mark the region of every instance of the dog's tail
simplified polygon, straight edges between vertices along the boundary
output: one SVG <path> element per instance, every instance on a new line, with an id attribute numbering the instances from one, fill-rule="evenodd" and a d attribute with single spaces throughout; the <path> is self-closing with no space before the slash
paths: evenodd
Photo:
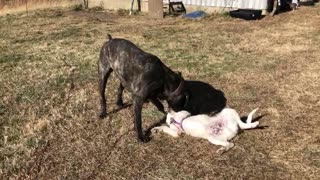
<path id="1" fill-rule="evenodd" d="M 259 125 L 259 121 L 257 121 L 253 123 L 252 122 L 252 118 L 254 114 L 259 108 L 257 108 L 255 109 L 249 113 L 249 114 L 245 123 L 241 121 L 240 116 L 237 120 L 238 123 L 240 128 L 243 129 L 251 129 L 257 127 Z"/>
<path id="2" fill-rule="evenodd" d="M 109 41 L 112 40 L 112 36 L 109 34 L 107 34 L 107 37 Z"/>

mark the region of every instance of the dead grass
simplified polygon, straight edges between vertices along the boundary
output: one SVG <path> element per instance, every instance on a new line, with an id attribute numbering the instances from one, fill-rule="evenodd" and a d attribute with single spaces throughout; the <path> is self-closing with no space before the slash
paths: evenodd
<path id="1" fill-rule="evenodd" d="M 0 175 L 6 179 L 199 179 L 318 179 L 320 164 L 319 95 L 320 83 L 319 75 L 320 13 L 320 5 L 313 7 L 301 7 L 298 11 L 285 13 L 272 17 L 267 17 L 259 21 L 244 21 L 216 15 L 197 21 L 193 21 L 176 18 L 167 18 L 163 20 L 150 20 L 142 16 L 120 16 L 113 12 L 87 12 L 58 9 L 36 11 L 26 16 L 22 14 L 0 17 L 0 70 L 1 74 L 0 105 Z M 256 107 L 261 107 L 260 114 L 268 114 L 260 122 L 270 127 L 263 130 L 246 131 L 235 138 L 236 148 L 221 156 L 215 154 L 216 147 L 205 141 L 185 136 L 175 139 L 162 134 L 157 135 L 147 144 L 137 144 L 133 128 L 131 107 L 115 112 L 102 121 L 97 119 L 98 104 L 96 63 L 101 45 L 105 42 L 107 33 L 133 41 L 143 49 L 156 55 L 171 68 L 182 72 L 186 79 L 191 79 L 205 81 L 222 90 L 228 99 L 228 104 L 244 115 Z M 160 118 L 161 114 L 151 105 L 146 105 L 143 114 L 145 127 Z M 109 112 L 115 110 L 115 93 L 118 81 L 114 78 L 109 81 L 108 92 Z M 125 102 L 130 103 L 130 95 L 125 92 Z"/>

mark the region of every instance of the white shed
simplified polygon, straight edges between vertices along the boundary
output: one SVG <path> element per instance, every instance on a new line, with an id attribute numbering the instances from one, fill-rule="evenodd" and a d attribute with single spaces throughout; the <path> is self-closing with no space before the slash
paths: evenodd
<path id="1" fill-rule="evenodd" d="M 185 4 L 184 5 L 198 6 L 207 7 L 213 7 L 230 8 L 249 9 L 263 10 L 267 9 L 268 5 L 268 0 L 171 0 L 171 2 L 177 1 L 181 1 Z"/>
<path id="2" fill-rule="evenodd" d="M 210 12 L 211 9 L 216 10 L 227 8 L 238 9 L 236 8 L 248 9 L 252 9 L 263 10 L 267 9 L 268 4 L 267 6 L 269 0 L 169 0 L 172 2 L 178 1 L 182 1 L 185 6 L 189 9 L 202 9 L 209 10 Z M 129 9 L 131 4 L 131 0 L 90 0 L 88 5 L 92 7 L 97 6 L 101 6 L 107 9 Z M 134 0 L 135 9 L 138 3 L 136 2 L 140 1 L 141 9 L 143 11 L 148 11 L 148 5 L 149 1 L 162 1 L 160 0 Z M 169 3 L 168 2 L 168 0 L 163 0 L 163 4 Z"/>

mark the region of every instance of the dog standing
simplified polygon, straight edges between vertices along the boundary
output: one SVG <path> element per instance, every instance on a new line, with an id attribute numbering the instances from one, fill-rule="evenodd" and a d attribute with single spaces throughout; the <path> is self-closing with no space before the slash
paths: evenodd
<path id="1" fill-rule="evenodd" d="M 107 113 L 106 108 L 107 108 L 105 92 L 107 81 L 113 70 L 116 76 L 120 81 L 120 84 L 118 88 L 117 99 L 116 105 L 123 106 L 122 94 L 125 87 L 132 94 L 134 110 L 135 127 L 137 135 L 139 141 L 146 142 L 150 139 L 143 133 L 141 123 L 141 113 L 143 104 L 149 100 L 156 106 L 159 111 L 165 113 L 163 106 L 159 100 L 167 100 L 169 107 L 183 106 L 187 102 L 188 96 L 187 92 L 185 91 L 184 80 L 180 74 L 173 71 L 162 63 L 159 58 L 149 53 L 145 52 L 128 40 L 122 39 L 114 39 L 108 34 L 109 41 L 106 42 L 101 49 L 98 63 L 99 85 L 100 102 L 101 106 L 100 118 L 106 117 Z"/>
<path id="2" fill-rule="evenodd" d="M 228 141 L 235 137 L 238 132 L 239 128 L 244 129 L 251 129 L 256 127 L 259 125 L 259 121 L 251 123 L 252 117 L 258 109 L 256 109 L 249 113 L 247 118 L 246 123 L 242 122 L 238 113 L 234 109 L 228 108 L 224 108 L 221 112 L 211 117 L 207 115 L 198 115 L 192 116 L 189 112 L 185 111 L 181 111 L 177 112 L 171 111 L 167 114 L 166 122 L 168 126 L 165 125 L 158 127 L 153 128 L 152 131 L 162 131 L 174 137 L 178 137 L 181 133 L 185 133 L 194 137 L 206 139 L 213 144 L 224 146 L 216 151 L 220 153 L 224 152 L 235 146 L 234 144 L 229 142 Z"/>

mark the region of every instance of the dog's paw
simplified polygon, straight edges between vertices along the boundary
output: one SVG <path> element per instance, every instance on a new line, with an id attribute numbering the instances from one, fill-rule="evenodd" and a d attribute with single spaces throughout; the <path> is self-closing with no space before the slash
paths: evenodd
<path id="1" fill-rule="evenodd" d="M 215 152 L 219 154 L 220 154 L 220 155 L 226 152 L 235 146 L 234 143 L 228 143 L 227 145 L 220 148 Z"/>
<path id="2" fill-rule="evenodd" d="M 151 133 L 153 134 L 157 133 L 161 131 L 161 128 L 159 127 L 155 127 L 151 129 Z"/>
<path id="3" fill-rule="evenodd" d="M 101 112 L 99 115 L 100 120 L 101 119 L 104 119 L 107 115 L 107 113 L 105 112 Z"/>
<path id="4" fill-rule="evenodd" d="M 226 153 L 226 149 L 223 147 L 220 148 L 215 152 L 220 155 L 224 153 L 225 151 Z"/>
<path id="5" fill-rule="evenodd" d="M 120 99 L 121 100 L 118 99 L 116 103 L 116 105 L 120 108 L 124 107 L 124 104 L 122 100 Z"/>
<path id="6" fill-rule="evenodd" d="M 138 137 L 138 142 L 141 143 L 146 143 L 150 141 L 151 139 L 151 137 L 147 136 L 140 136 L 142 137 Z"/>

